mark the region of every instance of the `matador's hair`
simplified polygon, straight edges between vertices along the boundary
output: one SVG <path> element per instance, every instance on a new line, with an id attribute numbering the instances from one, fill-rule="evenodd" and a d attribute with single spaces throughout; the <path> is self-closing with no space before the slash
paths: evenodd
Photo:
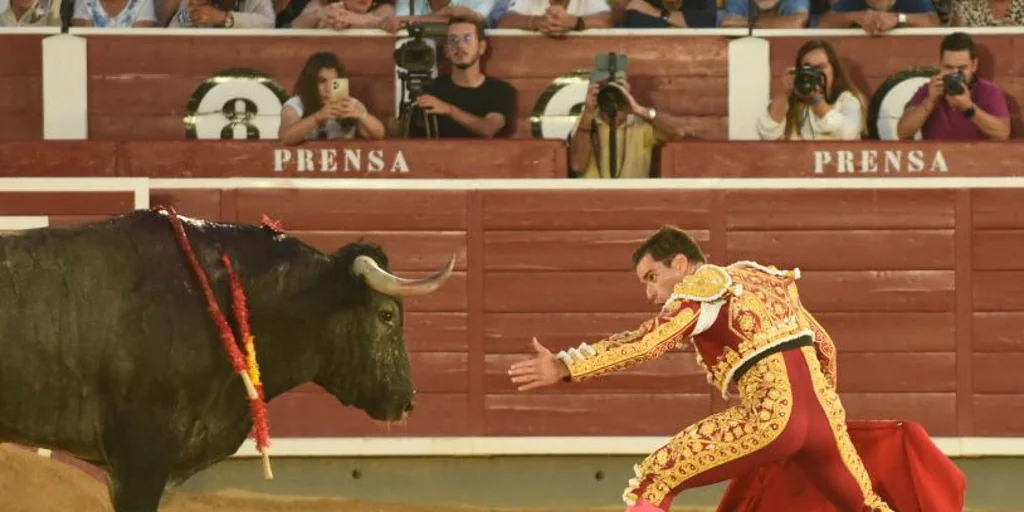
<path id="1" fill-rule="evenodd" d="M 634 268 L 647 253 L 656 261 L 668 266 L 676 255 L 682 254 L 692 261 L 706 263 L 705 255 L 697 242 L 683 230 L 673 225 L 664 225 L 659 230 L 640 245 L 633 254 L 632 259 Z"/>

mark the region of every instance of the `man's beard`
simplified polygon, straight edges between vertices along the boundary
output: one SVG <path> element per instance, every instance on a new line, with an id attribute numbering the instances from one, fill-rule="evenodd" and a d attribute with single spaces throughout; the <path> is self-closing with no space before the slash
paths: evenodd
<path id="1" fill-rule="evenodd" d="M 465 70 L 477 64 L 479 60 L 479 55 L 467 63 L 463 64 L 461 63 L 457 63 L 453 62 L 453 65 L 457 68 L 461 70 Z"/>

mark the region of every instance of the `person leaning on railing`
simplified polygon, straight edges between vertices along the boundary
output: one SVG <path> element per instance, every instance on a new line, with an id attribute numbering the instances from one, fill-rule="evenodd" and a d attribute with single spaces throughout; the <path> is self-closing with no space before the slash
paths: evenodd
<path id="1" fill-rule="evenodd" d="M 179 8 L 167 25 L 172 28 L 190 28 L 195 27 L 218 28 L 260 28 L 269 29 L 275 26 L 276 13 L 273 2 L 269 0 L 181 0 Z"/>
<path id="2" fill-rule="evenodd" d="M 614 23 L 611 8 L 606 0 L 510 0 L 508 11 L 503 14 L 497 24 L 498 28 L 520 29 L 538 32 L 551 37 L 562 37 L 568 33 L 600 28 L 612 28 Z"/>
<path id="3" fill-rule="evenodd" d="M 809 93 L 803 96 L 799 91 L 803 88 L 795 86 L 794 68 L 787 69 L 783 77 L 784 91 L 772 99 L 768 107 L 756 121 L 756 129 L 761 140 L 797 139 L 802 140 L 859 140 L 863 130 L 866 103 L 862 95 L 850 82 L 834 49 L 827 41 L 813 40 L 804 44 L 797 52 L 796 67 L 815 71 L 821 78 Z"/>
<path id="4" fill-rule="evenodd" d="M 61 0 L 0 0 L 0 27 L 61 26 Z"/>

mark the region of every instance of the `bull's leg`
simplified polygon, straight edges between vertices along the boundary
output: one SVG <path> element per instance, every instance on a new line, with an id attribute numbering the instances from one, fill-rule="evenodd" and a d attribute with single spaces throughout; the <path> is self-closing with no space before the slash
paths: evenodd
<path id="1" fill-rule="evenodd" d="M 106 433 L 105 442 L 110 470 L 110 493 L 115 512 L 157 512 L 177 451 L 173 438 L 159 422 L 160 415 L 131 410 L 122 414 L 123 419 Z"/>
<path id="2" fill-rule="evenodd" d="M 154 465 L 119 465 L 118 469 L 112 472 L 110 482 L 110 493 L 115 512 L 157 512 L 167 480 L 168 472 L 166 468 Z"/>

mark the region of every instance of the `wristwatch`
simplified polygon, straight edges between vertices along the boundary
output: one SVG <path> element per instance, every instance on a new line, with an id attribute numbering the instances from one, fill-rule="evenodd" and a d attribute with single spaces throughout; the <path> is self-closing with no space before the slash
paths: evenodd
<path id="1" fill-rule="evenodd" d="M 652 121 L 656 118 L 657 112 L 655 108 L 652 107 L 648 110 L 647 115 L 648 121 Z"/>
<path id="2" fill-rule="evenodd" d="M 227 28 L 232 28 L 234 25 L 234 20 L 233 15 L 231 11 L 228 11 L 225 18 L 224 27 Z"/>
<path id="3" fill-rule="evenodd" d="M 582 31 L 586 28 L 585 25 L 583 16 L 579 16 L 578 18 L 577 16 L 577 22 L 575 23 L 574 30 L 577 31 Z"/>
<path id="4" fill-rule="evenodd" d="M 898 25 L 905 25 L 907 22 L 907 15 L 904 13 L 898 13 Z"/>

